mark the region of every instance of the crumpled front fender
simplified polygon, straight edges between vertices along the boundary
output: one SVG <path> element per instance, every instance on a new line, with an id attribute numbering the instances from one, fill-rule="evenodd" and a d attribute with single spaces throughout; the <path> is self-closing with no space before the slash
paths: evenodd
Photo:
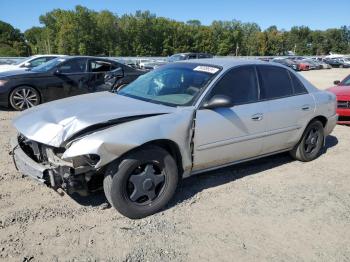
<path id="1" fill-rule="evenodd" d="M 192 127 L 195 109 L 191 107 L 186 107 L 173 113 L 149 117 L 120 124 L 88 135 L 72 143 L 63 155 L 63 159 L 73 158 L 81 155 L 96 154 L 100 156 L 100 160 L 95 167 L 100 168 L 116 159 L 127 152 L 146 143 L 157 140 L 169 140 L 175 142 L 179 147 L 182 158 L 182 164 L 185 171 L 190 169 L 192 165 L 191 151 Z"/>

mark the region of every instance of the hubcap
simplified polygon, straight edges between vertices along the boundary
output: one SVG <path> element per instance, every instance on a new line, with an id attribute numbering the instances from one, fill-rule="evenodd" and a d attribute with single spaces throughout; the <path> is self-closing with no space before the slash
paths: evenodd
<path id="1" fill-rule="evenodd" d="M 320 133 L 318 129 L 316 128 L 312 128 L 308 133 L 306 137 L 305 144 L 304 146 L 305 152 L 309 154 L 315 152 L 313 151 L 317 148 L 319 141 L 320 137 Z"/>
<path id="2" fill-rule="evenodd" d="M 158 166 L 155 166 L 153 163 L 151 164 L 142 165 L 136 168 L 130 176 L 128 182 L 128 187 L 127 191 L 129 199 L 133 202 L 141 204 L 147 204 L 151 202 L 158 197 L 164 186 L 165 176 L 162 172 Z"/>
<path id="3" fill-rule="evenodd" d="M 25 109 L 32 107 L 38 104 L 39 101 L 37 95 L 32 89 L 28 88 L 24 88 L 15 92 L 12 98 L 14 106 L 17 108 L 22 110 Z"/>

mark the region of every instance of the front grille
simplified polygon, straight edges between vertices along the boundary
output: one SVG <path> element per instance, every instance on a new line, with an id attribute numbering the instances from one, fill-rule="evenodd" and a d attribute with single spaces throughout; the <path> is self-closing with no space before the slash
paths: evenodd
<path id="1" fill-rule="evenodd" d="M 337 103 L 337 107 L 340 108 L 350 108 L 350 101 L 338 101 Z"/>
<path id="2" fill-rule="evenodd" d="M 339 116 L 338 119 L 338 121 L 350 121 L 350 116 Z"/>

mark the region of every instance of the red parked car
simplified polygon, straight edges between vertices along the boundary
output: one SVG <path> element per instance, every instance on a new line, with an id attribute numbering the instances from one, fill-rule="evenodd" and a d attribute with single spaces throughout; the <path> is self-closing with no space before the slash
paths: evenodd
<path id="1" fill-rule="evenodd" d="M 350 75 L 343 80 L 341 81 L 334 81 L 335 86 L 328 89 L 328 91 L 329 91 L 335 94 L 337 98 L 337 113 L 339 116 L 338 120 L 338 124 L 343 124 L 350 125 Z"/>
<path id="2" fill-rule="evenodd" d="M 310 70 L 310 64 L 304 61 L 300 60 L 296 60 L 294 61 L 298 64 L 300 71 L 306 71 Z"/>

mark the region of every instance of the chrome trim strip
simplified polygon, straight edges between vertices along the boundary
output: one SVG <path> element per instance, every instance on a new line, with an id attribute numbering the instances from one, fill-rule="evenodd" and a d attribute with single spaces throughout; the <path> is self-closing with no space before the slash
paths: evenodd
<path id="1" fill-rule="evenodd" d="M 291 131 L 300 129 L 302 127 L 300 126 L 290 126 L 292 127 L 280 128 L 282 129 L 277 129 L 270 131 L 256 134 L 232 138 L 220 141 L 218 141 L 206 144 L 200 145 L 196 148 L 197 151 L 201 151 L 210 149 L 218 147 L 242 142 L 260 138 L 266 137 L 277 134 Z"/>

